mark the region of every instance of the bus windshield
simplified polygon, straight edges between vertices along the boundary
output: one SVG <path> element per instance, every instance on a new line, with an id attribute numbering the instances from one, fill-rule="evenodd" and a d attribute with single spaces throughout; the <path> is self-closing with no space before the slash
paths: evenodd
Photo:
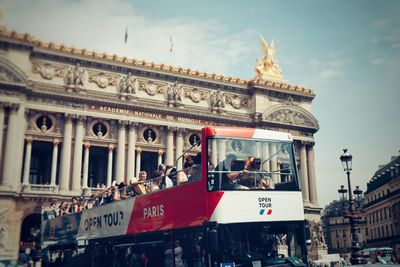
<path id="1" fill-rule="evenodd" d="M 208 138 L 208 160 L 209 164 L 208 171 L 208 190 L 246 190 L 251 189 L 264 190 L 279 190 L 298 191 L 299 187 L 292 143 L 287 141 L 276 141 L 252 139 L 226 138 Z"/>
<path id="2" fill-rule="evenodd" d="M 303 233 L 302 222 L 293 222 L 284 224 L 280 223 L 251 223 L 243 225 L 238 224 L 222 225 L 219 226 L 220 238 L 225 241 L 222 242 L 221 261 L 226 262 L 231 262 L 240 263 L 260 261 L 263 266 L 273 265 L 277 260 L 295 256 L 301 259 L 305 253 L 300 241 L 304 239 Z"/>

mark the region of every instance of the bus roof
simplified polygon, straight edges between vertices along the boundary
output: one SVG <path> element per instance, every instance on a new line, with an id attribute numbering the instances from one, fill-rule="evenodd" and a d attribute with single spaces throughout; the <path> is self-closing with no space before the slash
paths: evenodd
<path id="1" fill-rule="evenodd" d="M 288 141 L 292 141 L 292 135 L 289 133 L 273 131 L 261 129 L 248 128 L 230 127 L 209 126 L 202 129 L 206 136 L 234 137 L 239 138 L 247 138 L 262 139 L 271 140 Z"/>

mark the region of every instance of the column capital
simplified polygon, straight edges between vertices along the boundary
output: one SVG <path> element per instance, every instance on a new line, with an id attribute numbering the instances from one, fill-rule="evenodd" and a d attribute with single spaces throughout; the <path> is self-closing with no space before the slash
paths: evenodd
<path id="1" fill-rule="evenodd" d="M 18 112 L 19 108 L 20 108 L 20 104 L 18 103 L 10 103 L 8 106 L 11 112 Z"/>
<path id="2" fill-rule="evenodd" d="M 141 153 L 142 152 L 142 148 L 141 147 L 137 147 L 136 150 L 137 153 Z"/>
<path id="3" fill-rule="evenodd" d="M 84 147 L 85 145 L 85 149 L 89 149 L 91 146 L 90 142 L 85 142 Z"/>
<path id="4" fill-rule="evenodd" d="M 112 144 L 111 143 L 108 147 L 108 151 L 111 152 L 114 150 L 114 145 Z"/>
<path id="5" fill-rule="evenodd" d="M 130 121 L 128 122 L 129 128 L 129 130 L 132 131 L 137 130 L 138 126 L 139 128 L 139 124 L 138 122 Z"/>
<path id="6" fill-rule="evenodd" d="M 28 144 L 32 144 L 33 140 L 32 136 L 26 136 L 26 143 Z"/>
<path id="7" fill-rule="evenodd" d="M 178 136 L 182 136 L 183 134 L 187 132 L 186 128 L 175 128 L 175 130 L 174 130 L 177 134 Z"/>
<path id="8" fill-rule="evenodd" d="M 159 149 L 158 151 L 158 155 L 163 155 L 165 152 L 163 150 Z"/>
<path id="9" fill-rule="evenodd" d="M 58 146 L 60 142 L 61 141 L 57 138 L 56 138 L 54 139 L 53 140 L 53 146 Z"/>
<path id="10" fill-rule="evenodd" d="M 75 117 L 77 121 L 78 124 L 83 124 L 87 117 L 88 116 L 80 115 L 75 115 Z"/>
<path id="11" fill-rule="evenodd" d="M 74 118 L 74 114 L 69 113 L 65 113 L 64 115 L 64 119 L 66 123 L 71 123 L 73 118 Z"/>
<path id="12" fill-rule="evenodd" d="M 118 120 L 118 124 L 120 128 L 121 128 L 129 124 L 129 121 L 123 120 Z"/>
<path id="13" fill-rule="evenodd" d="M 169 126 L 165 126 L 165 130 L 166 130 L 168 134 L 172 134 L 178 129 L 175 127 Z"/>

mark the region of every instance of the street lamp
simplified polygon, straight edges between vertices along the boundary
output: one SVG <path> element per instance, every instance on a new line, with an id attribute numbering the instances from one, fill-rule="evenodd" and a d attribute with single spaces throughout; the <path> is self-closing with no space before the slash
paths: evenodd
<path id="1" fill-rule="evenodd" d="M 344 185 L 341 185 L 340 189 L 338 189 L 338 191 L 340 198 L 341 201 L 345 201 L 347 198 L 347 189 L 344 188 Z"/>
<path id="2" fill-rule="evenodd" d="M 363 191 L 358 187 L 360 186 L 356 186 L 356 188 L 353 192 L 356 197 L 358 209 L 360 209 L 361 205 L 362 195 Z"/>
<path id="3" fill-rule="evenodd" d="M 348 150 L 343 148 L 343 153 L 340 157 L 341 163 L 342 161 L 343 168 L 347 175 L 348 188 L 349 200 L 349 209 L 344 212 L 344 217 L 349 219 L 350 224 L 351 240 L 352 247 L 351 258 L 351 264 L 362 264 L 362 259 L 360 251 L 360 247 L 358 241 L 358 236 L 356 232 L 357 231 L 356 224 L 356 220 L 360 218 L 360 213 L 356 211 L 353 197 L 352 193 L 350 178 L 350 173 L 352 169 L 352 155 L 346 151 Z M 343 189 L 347 191 L 343 185 L 338 191 Z M 345 191 L 340 191 L 343 192 Z M 343 196 L 344 198 L 344 193 Z"/>

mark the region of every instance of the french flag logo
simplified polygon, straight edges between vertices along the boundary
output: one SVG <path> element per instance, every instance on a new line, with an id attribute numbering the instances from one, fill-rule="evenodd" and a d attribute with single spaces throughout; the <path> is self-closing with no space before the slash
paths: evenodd
<path id="1" fill-rule="evenodd" d="M 272 214 L 272 209 L 260 209 L 260 215 L 265 215 L 263 214 L 270 215 Z"/>

